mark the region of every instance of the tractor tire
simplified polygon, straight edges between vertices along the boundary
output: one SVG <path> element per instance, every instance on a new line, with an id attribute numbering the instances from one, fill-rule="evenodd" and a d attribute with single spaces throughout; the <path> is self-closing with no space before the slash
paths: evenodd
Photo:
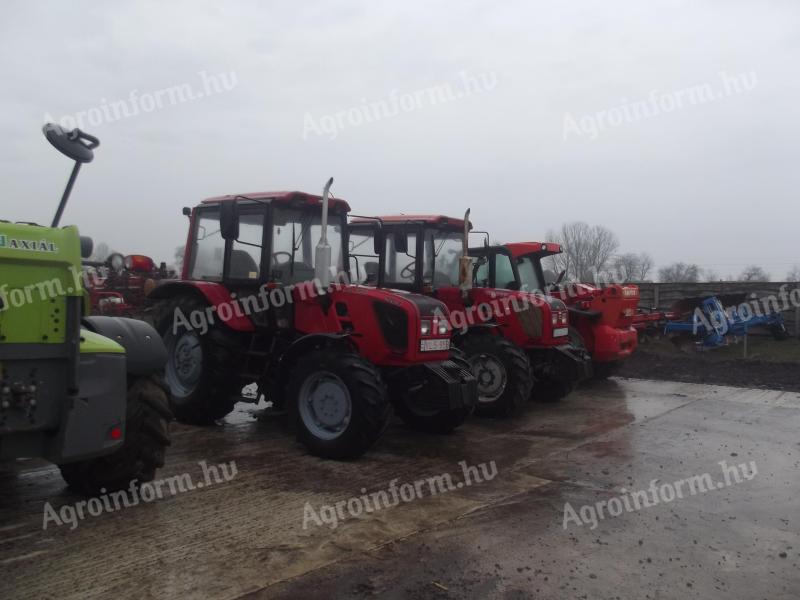
<path id="1" fill-rule="evenodd" d="M 620 369 L 622 365 L 622 361 L 612 361 L 610 362 L 593 362 L 593 378 L 597 380 L 604 380 L 616 374 Z"/>
<path id="2" fill-rule="evenodd" d="M 499 335 L 484 334 L 468 335 L 460 347 L 464 353 L 478 384 L 478 402 L 475 409 L 476 414 L 484 416 L 512 417 L 518 413 L 525 404 L 531 389 L 533 378 L 529 361 L 525 353 L 515 345 Z"/>
<path id="3" fill-rule="evenodd" d="M 187 319 L 193 311 L 205 312 L 208 306 L 203 300 L 190 296 L 181 296 L 160 302 L 155 313 L 156 328 L 167 346 L 168 360 L 165 369 L 165 380 L 170 390 L 170 407 L 178 422 L 196 425 L 210 425 L 232 411 L 243 385 L 238 378 L 239 356 L 242 343 L 238 336 L 223 324 L 216 321 L 203 334 L 180 325 L 174 330 L 175 310 L 180 309 Z"/>
<path id="4" fill-rule="evenodd" d="M 297 439 L 314 455 L 331 459 L 350 459 L 360 457 L 382 436 L 390 421 L 393 412 L 381 375 L 374 365 L 357 354 L 340 347 L 333 346 L 314 350 L 298 360 L 290 375 L 286 396 L 286 407 L 290 424 L 297 432 Z"/>
<path id="5" fill-rule="evenodd" d="M 530 399 L 534 401 L 550 403 L 556 402 L 568 395 L 577 387 L 573 381 L 567 381 L 549 377 L 545 377 L 536 380 L 532 388 Z M 575 347 L 585 350 L 586 346 L 583 336 L 580 333 L 574 326 L 569 326 L 568 331 L 569 342 Z"/>
<path id="6" fill-rule="evenodd" d="M 420 384 L 413 382 L 407 386 L 390 386 L 390 394 L 396 413 L 408 427 L 420 431 L 437 434 L 449 434 L 463 423 L 474 411 L 474 406 L 464 406 L 457 409 L 442 409 L 435 411 L 420 408 L 420 404 L 415 403 L 413 394 L 425 392 L 424 383 Z M 456 348 L 451 348 L 451 360 L 468 372 L 472 372 L 472 368 L 463 352 Z M 424 408 L 424 399 L 422 403 Z"/>
<path id="7" fill-rule="evenodd" d="M 153 480 L 157 468 L 163 467 L 166 448 L 170 445 L 169 424 L 172 419 L 166 388 L 159 376 L 134 377 L 129 375 L 124 445 L 112 454 L 92 459 L 59 465 L 63 478 L 71 489 L 86 495 L 96 495 L 129 487 Z"/>

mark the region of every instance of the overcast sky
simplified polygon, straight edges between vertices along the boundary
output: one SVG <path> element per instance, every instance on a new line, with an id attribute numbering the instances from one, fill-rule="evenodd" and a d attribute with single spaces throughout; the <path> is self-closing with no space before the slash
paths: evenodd
<path id="1" fill-rule="evenodd" d="M 540 240 L 548 230 L 575 219 L 605 225 L 617 233 L 623 251 L 648 251 L 659 266 L 674 261 L 695 262 L 722 275 L 737 274 L 745 264 L 758 263 L 780 280 L 793 263 L 800 263 L 798 184 L 800 180 L 800 1 L 545 2 L 492 0 L 457 2 L 64 2 L 4 1 L 0 29 L 0 134 L 1 218 L 49 223 L 70 170 L 69 161 L 47 144 L 39 130 L 45 119 L 83 119 L 83 128 L 102 140 L 94 162 L 84 167 L 63 220 L 123 253 L 145 253 L 168 262 L 185 239 L 187 222 L 180 208 L 218 194 L 288 189 L 319 193 L 327 177 L 335 177 L 334 194 L 347 199 L 357 214 L 432 212 L 460 215 L 469 206 L 477 229 L 488 229 L 500 241 Z M 184 101 L 169 88 L 188 85 L 199 98 Z M 201 73 L 218 76 L 219 88 L 206 88 Z"/>

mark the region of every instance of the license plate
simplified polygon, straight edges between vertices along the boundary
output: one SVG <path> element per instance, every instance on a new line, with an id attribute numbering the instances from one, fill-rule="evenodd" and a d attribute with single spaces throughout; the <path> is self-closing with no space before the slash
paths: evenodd
<path id="1" fill-rule="evenodd" d="M 567 336 L 568 334 L 568 328 L 556 328 L 558 329 L 554 329 L 553 335 L 554 337 L 558 337 Z"/>
<path id="2" fill-rule="evenodd" d="M 420 351 L 424 352 L 431 351 L 446 351 L 450 349 L 450 339 L 424 339 L 420 341 Z"/>

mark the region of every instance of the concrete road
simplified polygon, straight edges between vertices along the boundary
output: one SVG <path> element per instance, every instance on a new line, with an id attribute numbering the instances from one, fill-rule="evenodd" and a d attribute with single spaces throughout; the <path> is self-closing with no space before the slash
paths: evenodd
<path id="1" fill-rule="evenodd" d="M 0 598 L 534 598 L 800 598 L 800 394 L 663 382 L 614 380 L 584 388 L 557 405 L 533 405 L 520 420 L 474 420 L 446 438 L 417 434 L 396 425 L 370 454 L 355 463 L 331 463 L 307 456 L 276 423 L 244 403 L 217 428 L 175 427 L 175 442 L 160 478 L 176 477 L 133 506 L 76 505 L 81 499 L 66 492 L 56 469 L 34 460 L 0 466 Z M 217 466 L 218 478 L 207 468 Z"/>

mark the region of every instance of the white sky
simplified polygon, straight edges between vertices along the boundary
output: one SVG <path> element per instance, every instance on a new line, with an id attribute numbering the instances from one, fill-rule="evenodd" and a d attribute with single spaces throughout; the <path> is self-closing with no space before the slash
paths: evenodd
<path id="1" fill-rule="evenodd" d="M 746 263 L 761 264 L 777 279 L 799 260 L 797 191 L 800 180 L 800 51 L 800 1 L 691 1 L 569 2 L 497 1 L 437 2 L 4 2 L 0 31 L 0 134 L 1 219 L 49 222 L 71 167 L 44 139 L 39 131 L 47 113 L 56 118 L 186 83 L 202 90 L 199 72 L 235 74 L 237 84 L 227 92 L 84 128 L 102 139 L 94 162 L 84 168 L 63 221 L 124 253 L 146 253 L 167 262 L 185 238 L 187 222 L 179 210 L 206 197 L 226 193 L 294 189 L 319 193 L 327 176 L 335 176 L 334 193 L 348 200 L 357 214 L 432 212 L 459 215 L 469 205 L 475 225 L 502 241 L 540 239 L 547 230 L 574 219 L 604 225 L 616 231 L 623 251 L 648 251 L 659 265 L 680 260 L 712 268 L 720 275 L 737 274 Z M 722 73 L 750 76 L 753 88 L 604 130 L 592 141 L 587 134 L 564 134 L 565 114 L 577 119 L 623 104 L 708 83 L 720 94 Z M 447 83 L 459 92 L 459 72 L 496 77 L 490 89 L 439 104 L 423 100 L 417 109 L 358 126 L 345 123 L 334 139 L 308 131 L 309 118 L 319 126 L 322 116 Z"/>

